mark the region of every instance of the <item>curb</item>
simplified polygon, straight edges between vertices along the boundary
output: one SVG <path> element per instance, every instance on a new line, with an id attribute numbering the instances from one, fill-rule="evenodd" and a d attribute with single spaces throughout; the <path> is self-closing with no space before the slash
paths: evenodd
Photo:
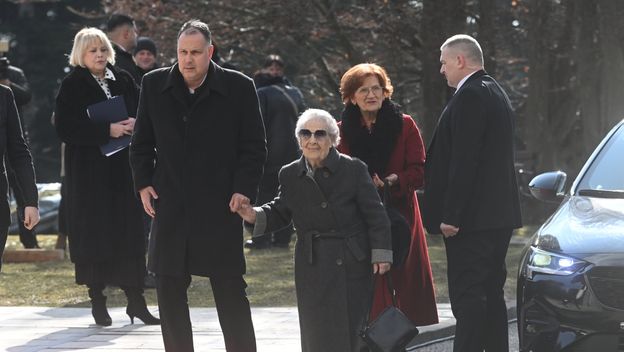
<path id="1" fill-rule="evenodd" d="M 456 322 L 454 318 L 443 322 L 429 326 L 419 327 L 419 334 L 410 342 L 406 348 L 406 351 L 414 351 L 420 348 L 425 347 L 440 342 L 452 339 L 454 338 L 455 328 Z M 516 304 L 515 303 L 508 302 L 507 315 L 510 323 L 516 320 L 517 316 Z"/>

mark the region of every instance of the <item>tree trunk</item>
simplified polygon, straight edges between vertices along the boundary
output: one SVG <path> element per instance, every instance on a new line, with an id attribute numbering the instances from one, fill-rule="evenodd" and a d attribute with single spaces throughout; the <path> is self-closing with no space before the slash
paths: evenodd
<path id="1" fill-rule="evenodd" d="M 423 78 L 422 83 L 423 97 L 423 113 L 422 120 L 424 125 L 420 126 L 426 145 L 431 138 L 441 112 L 446 104 L 448 96 L 448 89 L 445 79 L 439 72 L 440 66 L 439 59 L 440 53 L 439 49 L 444 40 L 452 35 L 465 32 L 465 0 L 457 0 L 442 1 L 436 0 L 423 0 L 423 19 L 421 32 L 423 40 Z"/>

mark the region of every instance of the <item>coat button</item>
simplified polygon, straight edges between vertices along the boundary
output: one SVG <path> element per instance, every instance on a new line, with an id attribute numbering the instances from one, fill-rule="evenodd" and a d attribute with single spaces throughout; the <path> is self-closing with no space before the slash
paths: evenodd
<path id="1" fill-rule="evenodd" d="M 187 122 L 188 119 L 187 116 L 183 116 L 182 119 L 184 122 Z"/>
<path id="2" fill-rule="evenodd" d="M 327 202 L 322 202 L 321 204 L 321 208 L 327 208 Z"/>
<path id="3" fill-rule="evenodd" d="M 339 267 L 340 266 L 344 263 L 343 262 L 341 258 L 337 258 L 339 259 L 336 259 L 336 263 Z"/>
<path id="4" fill-rule="evenodd" d="M 323 177 L 326 178 L 330 177 L 329 176 L 329 172 L 325 171 L 323 173 Z"/>

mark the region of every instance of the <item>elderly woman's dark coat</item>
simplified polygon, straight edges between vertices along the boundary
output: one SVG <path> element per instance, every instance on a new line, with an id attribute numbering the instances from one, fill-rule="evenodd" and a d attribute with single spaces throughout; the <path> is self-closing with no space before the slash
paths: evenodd
<path id="1" fill-rule="evenodd" d="M 25 206 L 38 207 L 38 197 L 31 155 L 23 135 L 16 105 L 11 89 L 0 84 L 0 155 L 6 155 L 15 172 L 18 183 L 23 192 L 23 196 L 25 200 Z M 1 174 L 0 179 L 0 265 L 1 268 L 1 259 L 7 237 L 7 232 L 10 221 L 10 214 L 9 205 L 7 197 L 7 187 L 8 183 L 5 170 L 3 163 L 0 167 Z"/>
<path id="2" fill-rule="evenodd" d="M 188 89 L 177 65 L 158 69 L 145 75 L 143 80 L 137 121 L 131 147 L 131 159 L 136 191 L 152 185 L 159 197 L 154 201 L 156 214 L 151 228 L 149 269 L 157 274 L 172 276 L 194 275 L 207 276 L 235 276 L 244 274 L 243 236 L 239 215 L 231 212 L 228 204 L 235 192 L 254 200 L 266 155 L 265 135 L 257 96 L 252 81 L 240 72 L 224 69 L 211 62 L 205 82 L 198 89 L 197 96 L 190 106 Z"/>
<path id="3" fill-rule="evenodd" d="M 297 231 L 297 240 L 295 250 L 295 277 L 303 352 L 338 352 L 367 350 L 358 334 L 365 320 L 365 315 L 369 305 L 372 273 L 371 256 L 376 257 L 377 252 L 391 262 L 392 258 L 389 221 L 364 163 L 338 152 L 332 147 L 324 163 L 324 167 L 315 170 L 313 177 L 308 175 L 304 157 L 282 168 L 279 175 L 280 193 L 278 198 L 259 209 L 253 233 L 263 233 L 263 229 L 274 230 L 293 222 Z"/>
<path id="4" fill-rule="evenodd" d="M 75 67 L 62 82 L 56 101 L 55 115 L 57 132 L 62 141 L 66 143 L 65 158 L 67 197 L 66 202 L 66 217 L 71 259 L 76 265 L 76 282 L 87 284 L 101 282 L 104 278 L 105 283 L 133 286 L 143 280 L 145 268 L 144 264 L 145 246 L 142 217 L 142 206 L 134 194 L 127 148 L 107 157 L 102 154 L 99 147 L 110 140 L 110 124 L 92 122 L 87 115 L 87 106 L 106 100 L 107 96 L 88 70 L 82 67 Z M 112 96 L 123 95 L 129 116 L 135 116 L 138 99 L 137 87 L 129 74 L 108 65 L 117 80 L 107 80 Z M 101 263 L 116 266 L 114 277 L 109 277 L 110 272 L 103 277 L 93 266 Z M 80 272 L 87 273 L 84 277 Z"/>

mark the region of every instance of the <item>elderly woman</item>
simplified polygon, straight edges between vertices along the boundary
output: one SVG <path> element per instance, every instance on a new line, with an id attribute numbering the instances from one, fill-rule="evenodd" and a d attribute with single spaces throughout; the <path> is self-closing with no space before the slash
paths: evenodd
<path id="1" fill-rule="evenodd" d="M 146 324 L 158 324 L 159 320 L 151 315 L 146 306 L 142 285 L 146 273 L 145 260 L 145 240 L 143 232 L 142 205 L 134 195 L 127 148 L 109 156 L 103 155 L 99 147 L 112 139 L 132 134 L 134 123 L 133 116 L 116 123 L 95 122 L 88 117 L 87 108 L 91 105 L 118 96 L 123 96 L 129 115 L 135 116 L 139 91 L 130 75 L 113 67 L 114 53 L 110 42 L 103 32 L 95 28 L 84 28 L 76 34 L 68 63 L 74 68 L 63 80 L 56 100 L 55 116 L 57 133 L 66 146 L 65 150 L 66 222 L 71 258 L 75 265 L 76 283 L 86 285 L 91 302 L 93 316 L 96 324 L 106 326 L 112 323 L 106 307 L 106 298 L 102 292 L 107 285 L 120 286 L 129 300 L 126 311 L 132 323 L 136 316 Z"/>
<path id="2" fill-rule="evenodd" d="M 388 206 L 396 208 L 407 219 L 411 229 L 411 241 L 409 251 L 404 263 L 399 268 L 393 268 L 391 272 L 400 308 L 416 325 L 430 325 L 438 322 L 433 282 L 426 241 L 415 190 L 423 186 L 425 153 L 421 136 L 413 119 L 408 115 L 402 114 L 398 106 L 391 100 L 393 88 L 385 70 L 378 65 L 366 63 L 354 66 L 343 75 L 340 85 L 341 95 L 345 105 L 340 126 L 342 140 L 338 147 L 340 152 L 359 158 L 368 165 L 368 170 L 376 186 L 381 190 L 384 186 L 384 179 L 390 184 L 390 198 Z M 377 281 L 372 313 L 373 318 L 392 302 L 384 279 Z"/>
<path id="3" fill-rule="evenodd" d="M 23 136 L 16 104 L 11 89 L 4 85 L 0 85 L 0 155 L 6 155 L 14 170 L 19 187 L 22 191 L 25 202 L 24 219 L 20 219 L 26 228 L 30 230 L 39 222 L 38 201 L 38 194 L 35 182 L 35 178 L 31 155 Z M 1 270 L 2 256 L 7 238 L 7 234 L 10 223 L 10 213 L 7 195 L 7 187 L 8 183 L 4 163 L 1 163 L 0 170 L 2 174 L 0 178 L 0 267 Z"/>
<path id="4" fill-rule="evenodd" d="M 336 122 L 325 110 L 309 109 L 302 114 L 297 123 L 295 132 L 303 155 L 300 159 L 283 167 L 279 173 L 280 193 L 274 200 L 260 207 L 245 206 L 238 212 L 246 222 L 254 224 L 253 234 L 263 233 L 281 228 L 293 222 L 297 230 L 297 240 L 295 248 L 295 281 L 303 352 L 338 352 L 367 350 L 358 332 L 364 322 L 371 294 L 372 274 L 377 273 L 382 274 L 389 270 L 392 257 L 389 221 L 364 163 L 337 152 L 335 148 L 339 141 L 339 131 Z"/>

